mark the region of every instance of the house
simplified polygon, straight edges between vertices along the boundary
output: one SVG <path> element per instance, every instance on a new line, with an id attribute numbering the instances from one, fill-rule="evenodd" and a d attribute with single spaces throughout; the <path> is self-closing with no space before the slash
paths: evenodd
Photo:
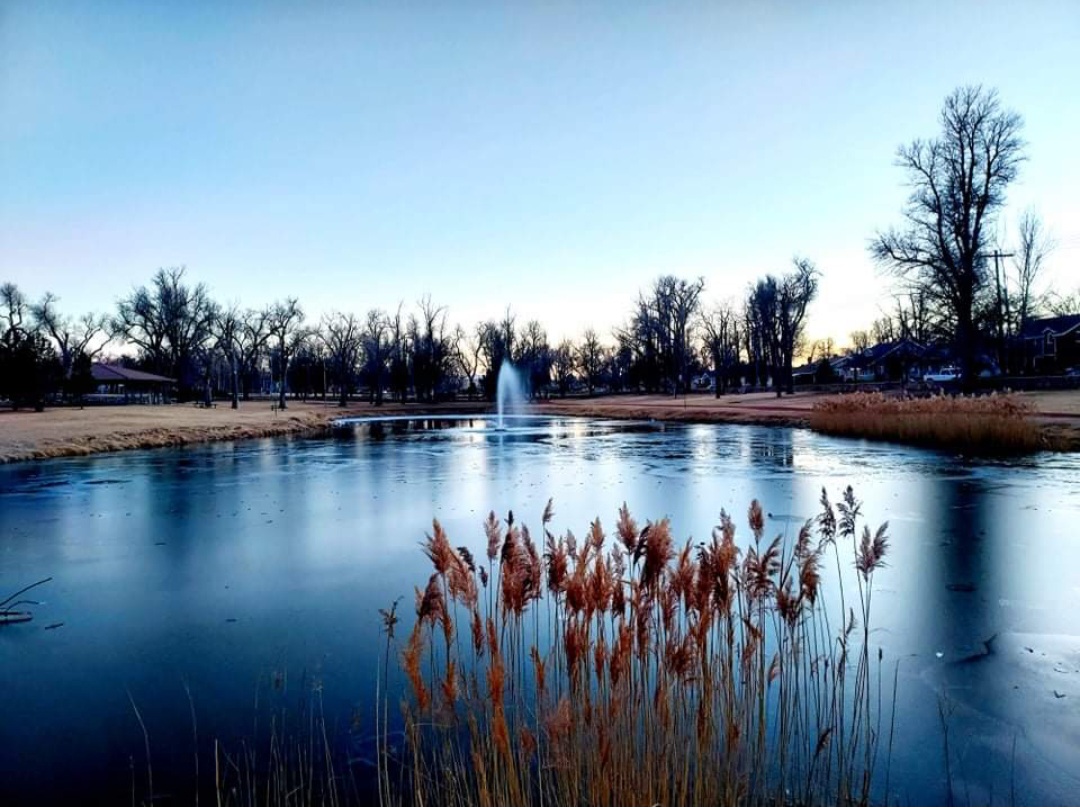
<path id="1" fill-rule="evenodd" d="M 793 382 L 796 386 L 805 385 L 824 385 L 838 383 L 843 379 L 843 370 L 847 365 L 849 361 L 848 357 L 841 357 L 837 356 L 815 361 L 794 369 L 792 373 Z"/>
<path id="2" fill-rule="evenodd" d="M 1042 375 L 1053 375 L 1062 373 L 1069 369 L 1080 365 L 1080 314 L 1075 314 L 1028 320 L 1021 329 L 1020 336 L 1022 343 L 1025 369 L 1029 372 Z"/>
<path id="3" fill-rule="evenodd" d="M 113 364 L 93 363 L 90 369 L 97 386 L 98 395 L 107 396 L 116 402 L 133 403 L 167 403 L 176 384 L 175 379 L 157 375 Z"/>
<path id="4" fill-rule="evenodd" d="M 849 361 L 843 369 L 845 379 L 863 381 L 900 381 L 919 377 L 923 369 L 923 365 L 928 352 L 925 346 L 909 338 L 904 338 L 896 341 L 881 343 L 858 353 L 849 355 Z"/>

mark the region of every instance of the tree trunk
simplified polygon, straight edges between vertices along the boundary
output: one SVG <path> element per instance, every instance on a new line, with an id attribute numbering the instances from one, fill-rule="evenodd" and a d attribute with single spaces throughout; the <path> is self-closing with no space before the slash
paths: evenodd
<path id="1" fill-rule="evenodd" d="M 235 410 L 239 408 L 239 368 L 235 356 L 234 356 L 230 366 L 232 371 L 232 385 L 231 408 Z"/>

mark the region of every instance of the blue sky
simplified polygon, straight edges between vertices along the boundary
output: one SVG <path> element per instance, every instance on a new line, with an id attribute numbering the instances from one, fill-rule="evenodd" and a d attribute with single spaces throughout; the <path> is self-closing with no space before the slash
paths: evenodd
<path id="1" fill-rule="evenodd" d="M 709 300 L 740 296 L 761 273 L 785 271 L 793 253 L 811 257 L 823 272 L 821 297 L 811 311 L 810 335 L 838 338 L 869 323 L 888 302 L 888 281 L 877 274 L 865 247 L 875 230 L 897 222 L 906 193 L 893 156 L 899 143 L 935 134 L 942 99 L 959 84 L 997 86 L 1005 104 L 1025 116 L 1029 160 L 1010 195 L 1009 219 L 1034 204 L 1060 242 L 1046 278 L 1070 289 L 1080 286 L 1080 103 L 1080 2 L 919 3 L 363 3 L 39 2 L 0 1 L 0 280 L 13 280 L 33 296 L 54 290 L 69 311 L 104 310 L 161 266 L 184 265 L 220 299 L 255 306 L 296 294 L 310 314 L 408 305 L 428 292 L 466 326 L 512 306 L 521 319 L 540 318 L 553 338 L 576 336 L 590 323 L 605 333 L 624 318 L 638 290 L 662 273 L 705 277 Z"/>

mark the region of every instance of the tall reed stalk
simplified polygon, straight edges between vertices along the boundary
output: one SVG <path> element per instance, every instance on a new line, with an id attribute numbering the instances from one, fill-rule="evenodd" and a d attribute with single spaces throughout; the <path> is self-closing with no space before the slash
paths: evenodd
<path id="1" fill-rule="evenodd" d="M 542 514 L 542 549 L 511 514 L 502 522 L 492 513 L 485 522 L 487 564 L 480 566 L 466 548 L 455 549 L 437 520 L 422 547 L 435 568 L 425 587 L 416 591 L 416 618 L 401 656 L 410 691 L 402 707 L 410 753 L 398 785 L 379 780 L 383 805 L 591 805 L 868 804 L 879 768 L 882 655 L 869 652 L 873 579 L 887 552 L 886 524 L 872 532 L 862 521 L 859 503 L 849 487 L 834 508 L 823 490 L 820 513 L 793 536 L 767 537 L 762 507 L 754 500 L 746 513 L 751 540 L 737 545 L 735 521 L 725 512 L 706 543 L 676 545 L 667 518 L 639 527 L 624 504 L 610 537 L 597 519 L 583 539 L 550 533 L 551 502 Z M 822 567 L 831 553 L 837 566 L 841 608 L 832 617 L 820 593 Z M 843 591 L 848 543 L 854 558 L 855 592 Z"/>

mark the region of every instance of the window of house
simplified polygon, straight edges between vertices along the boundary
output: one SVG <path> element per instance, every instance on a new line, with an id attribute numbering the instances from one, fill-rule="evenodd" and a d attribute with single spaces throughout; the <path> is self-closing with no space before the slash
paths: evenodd
<path id="1" fill-rule="evenodd" d="M 1044 340 L 1044 355 L 1054 355 L 1056 352 L 1056 340 L 1054 334 L 1050 333 L 1046 333 Z"/>

